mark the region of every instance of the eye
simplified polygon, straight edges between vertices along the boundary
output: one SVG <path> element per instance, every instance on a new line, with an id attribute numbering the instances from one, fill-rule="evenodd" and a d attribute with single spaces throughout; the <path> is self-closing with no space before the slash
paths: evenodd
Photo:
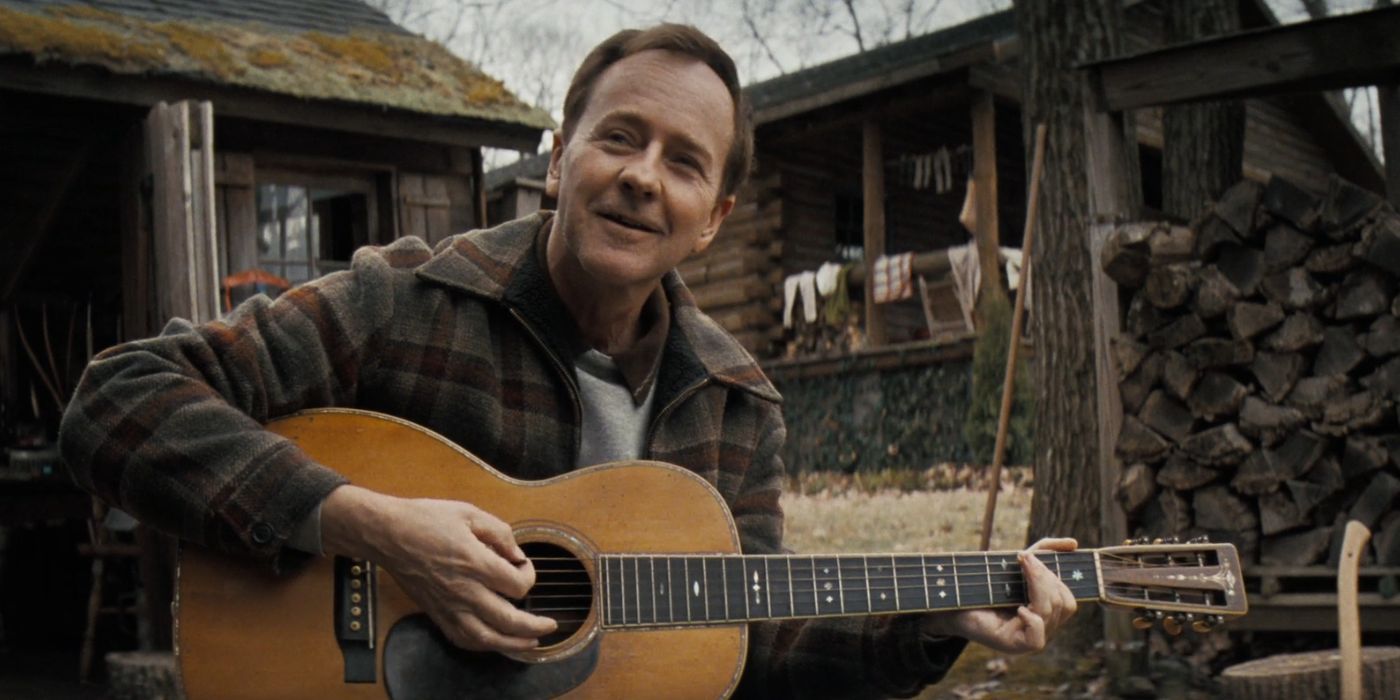
<path id="1" fill-rule="evenodd" d="M 612 130 L 605 135 L 605 139 L 609 142 L 621 145 L 630 145 L 632 142 L 632 138 L 630 134 L 624 131 L 618 130 Z"/>
<path id="2" fill-rule="evenodd" d="M 698 173 L 702 172 L 702 168 L 698 160 L 693 156 L 686 154 L 682 154 L 676 156 L 672 159 L 676 164 L 684 168 Z"/>

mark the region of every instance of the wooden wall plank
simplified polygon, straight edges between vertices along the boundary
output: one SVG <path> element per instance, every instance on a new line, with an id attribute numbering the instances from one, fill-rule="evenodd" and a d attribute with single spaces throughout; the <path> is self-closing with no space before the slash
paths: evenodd
<path id="1" fill-rule="evenodd" d="M 887 343 L 884 310 L 879 304 L 873 303 L 873 264 L 885 252 L 884 175 L 884 158 L 879 124 L 870 120 L 863 122 L 862 135 L 863 153 L 862 174 L 864 202 L 864 250 L 868 275 L 865 285 L 865 307 L 867 340 L 870 347 L 878 347 Z"/>

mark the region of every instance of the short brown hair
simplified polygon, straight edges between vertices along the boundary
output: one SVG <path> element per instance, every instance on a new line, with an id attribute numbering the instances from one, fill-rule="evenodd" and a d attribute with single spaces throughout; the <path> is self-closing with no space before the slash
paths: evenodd
<path id="1" fill-rule="evenodd" d="M 734 103 L 733 140 L 725 164 L 720 188 L 722 197 L 736 193 L 743 185 L 750 173 L 753 150 L 753 130 L 751 109 L 742 92 L 736 68 L 730 56 L 712 39 L 693 26 L 664 23 L 643 30 L 631 29 L 620 31 L 602 42 L 589 53 L 574 74 L 565 98 L 562 131 L 567 138 L 587 106 L 593 85 L 606 68 L 627 57 L 648 50 L 665 50 L 691 57 L 707 65 L 722 79 Z"/>

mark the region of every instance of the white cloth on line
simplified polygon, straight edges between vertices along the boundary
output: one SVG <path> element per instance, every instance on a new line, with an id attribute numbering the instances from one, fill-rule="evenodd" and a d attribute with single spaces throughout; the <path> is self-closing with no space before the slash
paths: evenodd
<path id="1" fill-rule="evenodd" d="M 796 301 L 800 297 L 803 318 L 809 323 L 814 323 L 817 317 L 816 273 L 812 271 L 806 271 L 787 276 L 784 281 L 784 299 L 783 324 L 785 328 L 791 328 L 793 324 L 792 313 Z"/>
<path id="2" fill-rule="evenodd" d="M 803 317 L 807 323 L 814 323 L 817 318 L 816 272 L 806 271 L 799 276 L 799 290 L 802 302 L 803 312 Z"/>
<path id="3" fill-rule="evenodd" d="M 827 262 L 821 265 L 816 274 L 816 286 L 817 292 L 822 298 L 830 296 L 835 291 L 839 273 L 842 267 L 840 263 Z"/>
<path id="4" fill-rule="evenodd" d="M 980 289 L 980 272 L 979 255 L 975 242 L 970 242 L 965 244 L 948 248 L 947 252 L 950 265 L 950 274 L 954 283 L 954 293 L 965 314 L 970 316 L 975 309 L 977 294 Z"/>
<path id="5" fill-rule="evenodd" d="M 792 311 L 798 288 L 800 275 L 788 275 L 784 281 L 784 293 L 783 324 L 784 328 L 792 328 Z"/>

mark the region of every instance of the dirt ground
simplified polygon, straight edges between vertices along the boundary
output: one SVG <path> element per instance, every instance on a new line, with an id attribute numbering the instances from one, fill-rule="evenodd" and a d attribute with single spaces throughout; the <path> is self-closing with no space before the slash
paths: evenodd
<path id="1" fill-rule="evenodd" d="M 808 480 L 790 487 L 782 502 L 787 516 L 785 544 L 797 552 L 935 552 L 977 551 L 987 491 L 959 486 L 951 489 L 903 491 L 890 488 L 882 489 L 848 483 L 825 485 Z M 1091 655 L 1070 667 L 1053 667 L 1034 657 L 1007 657 L 975 644 L 965 652 L 944 681 L 920 694 L 921 700 L 969 700 L 975 698 L 1061 698 L 1106 696 L 1106 682 L 1099 674 L 1099 662 Z M 1024 545 L 1029 518 L 1032 489 L 1007 479 L 999 497 L 990 548 L 1010 551 Z"/>

